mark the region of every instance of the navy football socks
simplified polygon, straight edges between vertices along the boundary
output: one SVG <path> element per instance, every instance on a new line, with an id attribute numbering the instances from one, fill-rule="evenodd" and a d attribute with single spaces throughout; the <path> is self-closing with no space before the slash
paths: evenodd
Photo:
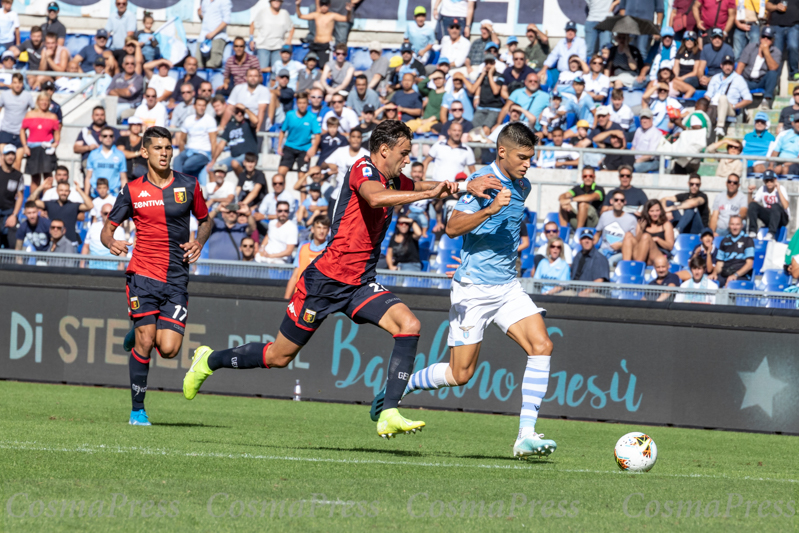
<path id="1" fill-rule="evenodd" d="M 389 362 L 385 397 L 383 407 L 383 411 L 397 407 L 402 397 L 413 369 L 419 339 L 419 335 L 394 336 L 395 340 L 395 345 Z"/>
<path id="2" fill-rule="evenodd" d="M 144 358 L 139 355 L 135 350 L 131 350 L 131 355 L 129 359 L 129 371 L 131 387 L 132 410 L 136 411 L 144 409 L 144 401 L 147 388 L 147 380 L 149 369 L 150 357 Z"/>
<path id="3" fill-rule="evenodd" d="M 266 344 L 258 343 L 249 343 L 230 349 L 214 351 L 208 358 L 208 365 L 212 372 L 220 368 L 248 369 L 257 368 L 268 368 L 262 359 L 266 349 L 271 343 Z"/>

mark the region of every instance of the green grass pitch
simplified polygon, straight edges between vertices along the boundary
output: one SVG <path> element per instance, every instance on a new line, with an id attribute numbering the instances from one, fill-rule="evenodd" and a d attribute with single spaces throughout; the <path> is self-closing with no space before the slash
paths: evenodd
<path id="1" fill-rule="evenodd" d="M 8 382 L 0 382 L 0 486 L 2 490 L 0 531 L 507 531 L 527 530 L 584 531 L 683 530 L 724 531 L 742 527 L 753 531 L 796 531 L 799 475 L 795 453 L 797 437 L 594 423 L 541 419 L 537 429 L 558 442 L 558 450 L 547 460 L 518 461 L 510 456 L 518 421 L 515 417 L 432 411 L 404 410 L 410 418 L 426 420 L 427 428 L 420 435 L 381 440 L 368 416 L 368 406 L 361 406 L 202 395 L 190 402 L 177 393 L 149 392 L 146 400 L 153 427 L 130 427 L 127 422 L 130 406 L 127 390 Z M 659 447 L 657 466 L 648 474 L 621 473 L 613 459 L 613 445 L 622 434 L 638 429 L 650 433 Z"/>

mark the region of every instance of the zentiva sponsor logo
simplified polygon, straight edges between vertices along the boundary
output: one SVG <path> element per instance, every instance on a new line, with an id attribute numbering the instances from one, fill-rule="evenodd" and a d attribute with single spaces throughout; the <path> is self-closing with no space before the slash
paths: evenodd
<path id="1" fill-rule="evenodd" d="M 134 208 L 139 209 L 150 207 L 160 206 L 164 206 L 164 202 L 161 198 L 157 200 L 151 200 L 140 202 L 134 202 Z"/>

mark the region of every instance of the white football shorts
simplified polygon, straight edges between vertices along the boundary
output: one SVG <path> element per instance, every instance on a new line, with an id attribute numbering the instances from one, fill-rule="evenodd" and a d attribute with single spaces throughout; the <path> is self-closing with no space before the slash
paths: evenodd
<path id="1" fill-rule="evenodd" d="M 485 328 L 493 322 L 506 334 L 509 328 L 517 322 L 529 316 L 539 313 L 546 313 L 545 309 L 537 307 L 517 279 L 502 285 L 489 285 L 458 282 L 453 279 L 451 287 L 451 306 L 449 314 L 450 327 L 447 345 L 454 346 L 476 344 L 482 341 Z"/>

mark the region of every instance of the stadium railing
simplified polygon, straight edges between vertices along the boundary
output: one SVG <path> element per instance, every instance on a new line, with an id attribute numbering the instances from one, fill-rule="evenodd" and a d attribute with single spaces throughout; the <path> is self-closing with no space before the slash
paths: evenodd
<path id="1" fill-rule="evenodd" d="M 548 294 L 561 297 L 602 298 L 611 300 L 680 302 L 767 308 L 799 309 L 799 293 L 771 292 L 760 290 L 720 290 L 686 289 L 678 287 L 663 287 L 641 284 L 603 283 L 545 280 L 518 278 L 526 292 L 533 295 Z M 112 256 L 96 256 L 0 250 L 0 268 L 11 267 L 52 267 L 76 269 L 123 271 L 129 259 Z M 191 269 L 194 279 L 204 278 L 208 276 L 222 278 L 288 280 L 294 268 L 291 264 L 281 265 L 247 262 L 200 259 Z M 388 287 L 449 290 L 452 281 L 445 274 L 416 272 L 408 272 L 378 269 L 376 282 Z"/>

